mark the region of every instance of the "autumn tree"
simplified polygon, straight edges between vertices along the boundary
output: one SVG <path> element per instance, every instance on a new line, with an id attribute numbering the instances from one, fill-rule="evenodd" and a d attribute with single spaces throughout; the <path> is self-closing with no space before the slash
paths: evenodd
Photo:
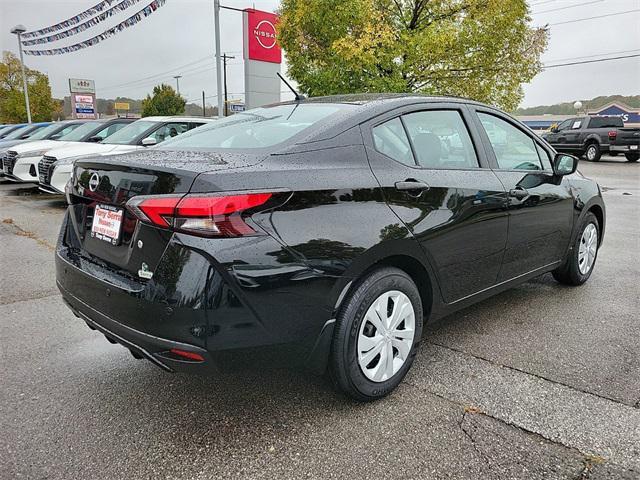
<path id="1" fill-rule="evenodd" d="M 278 30 L 279 41 L 286 52 L 289 67 L 288 74 L 297 81 L 304 93 L 314 96 L 331 94 L 365 92 L 418 92 L 428 94 L 463 96 L 496 105 L 509 110 L 517 106 L 523 94 L 521 85 L 531 80 L 541 69 L 540 55 L 546 49 L 548 33 L 545 29 L 532 27 L 526 0 L 282 0 Z"/>
<path id="2" fill-rule="evenodd" d="M 19 123 L 27 121 L 27 116 L 23 88 L 23 83 L 20 60 L 12 52 L 5 51 L 0 66 L 0 123 Z M 57 107 L 52 97 L 48 76 L 36 70 L 25 68 L 27 79 L 32 122 L 50 121 Z"/>
<path id="3" fill-rule="evenodd" d="M 142 101 L 142 116 L 171 115 L 177 115 L 184 114 L 186 100 L 178 94 L 170 85 L 162 84 L 153 88 L 153 96 L 149 95 Z"/>

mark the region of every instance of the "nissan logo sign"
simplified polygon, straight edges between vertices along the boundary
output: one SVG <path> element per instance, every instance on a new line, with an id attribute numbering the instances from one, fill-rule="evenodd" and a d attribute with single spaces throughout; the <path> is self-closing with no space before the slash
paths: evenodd
<path id="1" fill-rule="evenodd" d="M 93 173 L 90 178 L 88 186 L 89 186 L 90 191 L 95 192 L 99 185 L 100 181 L 100 177 L 97 173 Z"/>
<path id="2" fill-rule="evenodd" d="M 262 20 L 255 27 L 253 32 L 259 44 L 265 49 L 269 49 L 273 48 L 276 44 L 276 30 L 274 26 L 270 21 L 266 20 Z"/>

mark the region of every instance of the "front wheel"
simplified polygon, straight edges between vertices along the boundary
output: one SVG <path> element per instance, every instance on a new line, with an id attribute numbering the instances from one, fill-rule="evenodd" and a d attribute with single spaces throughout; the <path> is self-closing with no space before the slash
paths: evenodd
<path id="1" fill-rule="evenodd" d="M 640 157 L 640 153 L 630 152 L 629 153 L 625 153 L 626 160 L 630 162 L 634 162 L 638 161 Z"/>
<path id="2" fill-rule="evenodd" d="M 595 143 L 590 143 L 586 148 L 585 152 L 585 156 L 587 160 L 596 162 L 600 160 L 601 156 L 601 152 L 600 147 L 597 143 L 593 142 Z"/>
<path id="3" fill-rule="evenodd" d="M 349 396 L 359 401 L 373 401 L 388 395 L 400 384 L 413 362 L 421 338 L 423 317 L 421 297 L 416 285 L 404 271 L 391 267 L 384 267 L 373 271 L 363 278 L 341 308 L 337 317 L 330 359 L 330 373 L 337 387 Z"/>
<path id="4" fill-rule="evenodd" d="M 597 219 L 593 213 L 589 212 L 582 221 L 577 237 L 563 264 L 551 273 L 559 283 L 575 286 L 584 284 L 589 278 L 593 270 L 597 256 L 599 243 L 599 225 Z"/>

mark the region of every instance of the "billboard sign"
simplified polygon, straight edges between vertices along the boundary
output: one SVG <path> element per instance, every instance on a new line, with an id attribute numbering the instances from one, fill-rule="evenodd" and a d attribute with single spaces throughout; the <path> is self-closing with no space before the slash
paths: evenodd
<path id="1" fill-rule="evenodd" d="M 128 102 L 114 102 L 114 109 L 117 110 L 123 110 L 128 111 L 130 108 L 130 103 Z"/>
<path id="2" fill-rule="evenodd" d="M 278 18 L 277 14 L 251 9 L 245 10 L 247 17 L 247 31 L 245 37 L 245 42 L 248 53 L 248 59 L 253 60 L 280 64 L 282 61 L 282 52 L 280 47 L 277 42 L 276 33 L 276 25 Z"/>
<path id="3" fill-rule="evenodd" d="M 95 82 L 92 80 L 80 79 L 76 79 L 70 78 L 69 81 L 70 93 L 88 93 L 95 94 Z"/>

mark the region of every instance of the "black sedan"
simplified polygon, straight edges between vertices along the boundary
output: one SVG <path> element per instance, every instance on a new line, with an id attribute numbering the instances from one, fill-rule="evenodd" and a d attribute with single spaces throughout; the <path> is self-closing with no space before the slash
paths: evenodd
<path id="1" fill-rule="evenodd" d="M 522 124 L 492 107 L 456 98 L 381 95 L 316 98 L 258 108 L 217 121 L 142 152 L 78 160 L 67 188 L 68 208 L 56 252 L 57 283 L 68 306 L 93 329 L 168 371 L 207 369 L 221 353 L 265 346 L 294 347 L 314 372 L 328 371 L 338 387 L 357 400 L 377 399 L 391 392 L 408 372 L 420 342 L 423 325 L 548 271 L 563 284 L 580 285 L 591 276 L 605 227 L 605 208 L 598 184 L 576 173 L 577 158 L 556 152 Z"/>

